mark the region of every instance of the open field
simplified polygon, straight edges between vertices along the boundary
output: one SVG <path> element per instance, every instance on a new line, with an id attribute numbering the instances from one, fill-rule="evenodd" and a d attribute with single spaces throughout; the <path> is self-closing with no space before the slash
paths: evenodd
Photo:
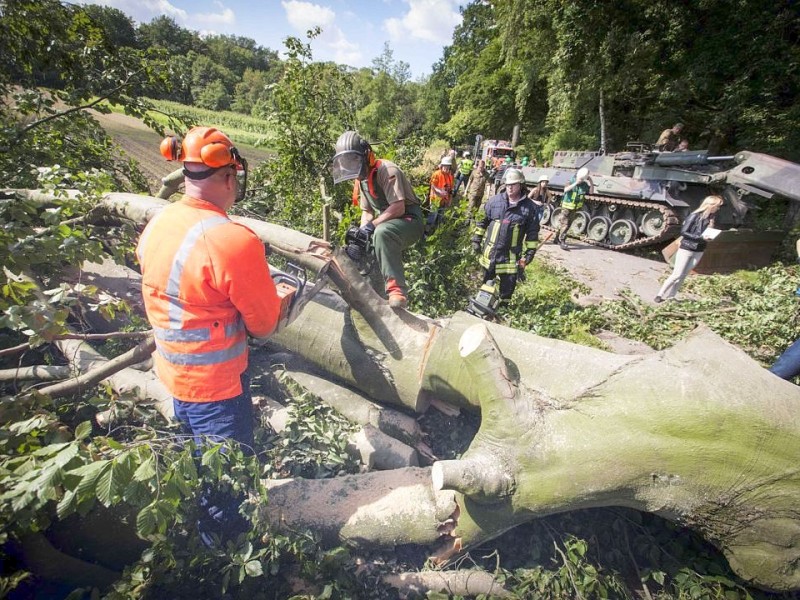
<path id="1" fill-rule="evenodd" d="M 142 123 L 139 119 L 119 113 L 102 114 L 93 112 L 93 115 L 114 140 L 125 152 L 129 156 L 138 162 L 141 170 L 147 179 L 151 193 L 155 194 L 161 186 L 160 179 L 180 166 L 178 164 L 166 161 L 159 152 L 159 147 L 162 137 Z M 246 159 L 250 162 L 251 166 L 255 166 L 264 160 L 271 153 L 266 148 L 249 145 L 243 140 L 238 139 L 235 133 L 229 134 Z"/>

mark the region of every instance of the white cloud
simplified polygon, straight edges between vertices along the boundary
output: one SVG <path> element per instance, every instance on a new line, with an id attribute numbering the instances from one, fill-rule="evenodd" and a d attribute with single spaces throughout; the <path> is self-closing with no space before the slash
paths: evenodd
<path id="1" fill-rule="evenodd" d="M 95 3 L 116 8 L 128 15 L 138 22 L 148 22 L 158 15 L 165 15 L 170 17 L 181 23 L 185 23 L 188 18 L 188 12 L 173 5 L 167 0 L 97 0 Z"/>
<path id="2" fill-rule="evenodd" d="M 227 26 L 234 25 L 236 21 L 235 13 L 232 9 L 228 8 L 221 2 L 215 0 L 214 4 L 221 10 L 216 13 L 200 13 L 190 17 L 192 22 L 208 26 L 216 26 L 220 25 Z"/>
<path id="3" fill-rule="evenodd" d="M 299 32 L 304 34 L 308 30 L 318 26 L 324 29 L 334 24 L 336 16 L 333 10 L 327 7 L 300 0 L 284 0 L 281 3 L 285 11 L 289 24 Z"/>
<path id="4" fill-rule="evenodd" d="M 287 20 L 292 27 L 299 33 L 305 34 L 305 32 L 318 26 L 322 29 L 321 34 L 312 41 L 315 60 L 333 60 L 334 62 L 352 65 L 363 63 L 363 54 L 358 43 L 351 42 L 336 22 L 338 16 L 331 8 L 313 3 L 300 0 L 282 0 L 282 5 L 286 13 Z"/>
<path id="5" fill-rule="evenodd" d="M 451 42 L 453 30 L 462 20 L 458 10 L 458 0 L 407 0 L 409 7 L 407 12 L 400 18 L 392 18 L 384 20 L 384 27 L 393 42 L 401 42 L 410 38 L 414 38 L 431 42 L 444 46 Z"/>
<path id="6" fill-rule="evenodd" d="M 190 13 L 185 10 L 175 6 L 167 0 L 94 0 L 94 2 L 119 9 L 139 23 L 146 23 L 158 16 L 166 16 L 172 18 L 183 27 L 201 30 L 219 27 L 224 28 L 236 25 L 236 17 L 234 11 L 218 0 L 214 2 L 219 12 L 201 13 Z"/>

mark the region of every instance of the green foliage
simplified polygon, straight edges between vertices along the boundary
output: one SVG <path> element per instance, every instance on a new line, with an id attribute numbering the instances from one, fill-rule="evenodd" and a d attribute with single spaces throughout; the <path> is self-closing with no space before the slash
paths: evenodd
<path id="1" fill-rule="evenodd" d="M 328 190 L 333 188 L 327 166 L 332 155 L 334 142 L 347 123 L 352 123 L 352 103 L 348 100 L 351 89 L 349 77 L 333 64 L 312 62 L 310 46 L 295 38 L 286 38 L 287 55 L 283 76 L 273 89 L 274 106 L 271 113 L 264 115 L 275 134 L 274 143 L 277 154 L 251 173 L 253 193 L 240 207 L 282 225 L 294 226 L 309 234 L 322 236 L 322 207 L 325 202 L 319 184 L 324 181 Z M 343 203 L 333 207 L 340 211 L 343 207 Z"/>
<path id="2" fill-rule="evenodd" d="M 145 180 L 114 146 L 93 118 L 82 109 L 93 107 L 100 112 L 109 112 L 102 100 L 123 106 L 126 113 L 142 118 L 149 124 L 156 125 L 147 115 L 148 104 L 137 95 L 138 87 L 146 85 L 156 88 L 167 85 L 165 62 L 157 52 L 114 47 L 105 36 L 105 30 L 97 24 L 79 7 L 47 0 L 42 2 L 15 2 L 6 4 L 0 26 L 0 52 L 4 67 L 0 71 L 0 174 L 6 187 L 33 187 L 36 167 L 50 167 L 56 155 L 60 165 L 77 172 L 95 169 L 108 172 L 117 187 L 133 191 L 146 189 Z M 49 91 L 40 89 L 41 84 L 53 86 Z"/>
<path id="3" fill-rule="evenodd" d="M 99 261 L 106 255 L 105 246 L 109 232 L 115 235 L 115 251 L 120 258 L 132 251 L 132 231 L 126 226 L 100 230 L 91 224 L 93 208 L 99 196 L 110 185 L 108 176 L 98 173 L 74 173 L 57 166 L 38 170 L 37 187 L 52 193 L 58 198 L 56 202 L 44 205 L 13 197 L 0 203 L 0 259 L 4 267 L 0 275 L 0 327 L 24 337 L 31 346 L 36 346 L 66 332 L 67 319 L 84 311 L 95 311 L 109 319 L 128 308 L 92 287 L 80 284 L 72 287 L 58 281 L 41 297 L 34 293 L 34 285 L 25 275 L 35 272 L 42 281 L 47 282 L 63 273 L 64 269 L 87 260 Z M 66 189 L 79 191 L 76 196 L 68 195 Z"/>
<path id="4" fill-rule="evenodd" d="M 152 110 L 149 115 L 163 127 L 170 127 L 179 133 L 183 132 L 193 126 L 199 125 L 219 128 L 232 138 L 236 143 L 259 147 L 271 147 L 272 131 L 269 124 L 264 118 L 245 115 L 229 111 L 219 111 L 190 106 L 167 100 L 152 100 Z M 119 107 L 113 107 L 116 111 Z"/>
<path id="5" fill-rule="evenodd" d="M 466 300 L 480 285 L 475 278 L 476 258 L 471 249 L 469 241 L 472 231 L 463 208 L 457 207 L 448 210 L 445 214 L 445 219 L 433 235 L 411 248 L 405 257 L 406 275 L 409 285 L 409 297 L 411 309 L 433 317 L 440 317 L 449 315 L 456 310 L 463 310 L 466 306 Z"/>
<path id="6" fill-rule="evenodd" d="M 579 306 L 574 302 L 572 297 L 576 286 L 562 270 L 551 267 L 535 259 L 526 269 L 526 282 L 518 284 L 516 291 L 509 304 L 502 314 L 505 323 L 512 327 L 547 337 L 562 339 L 576 343 L 596 347 L 601 345 L 591 332 L 596 331 L 601 323 L 593 309 Z"/>
<path id="7" fill-rule="evenodd" d="M 311 394 L 300 390 L 282 375 L 278 378 L 288 387 L 290 398 L 288 405 L 290 409 L 285 431 L 267 442 L 271 447 L 267 452 L 268 460 L 265 465 L 265 475 L 279 477 L 303 477 L 317 479 L 358 472 L 359 463 L 347 452 L 348 438 L 356 428 L 344 418 Z"/>
<path id="8" fill-rule="evenodd" d="M 532 569 L 518 569 L 509 580 L 513 587 L 514 592 L 522 597 L 532 597 L 556 600 L 563 597 L 599 598 L 631 598 L 621 578 L 613 573 L 606 575 L 603 570 L 587 560 L 588 543 L 568 533 L 559 543 L 554 541 L 553 546 L 561 564 L 555 569 L 548 569 L 542 566 L 538 566 Z"/>
<path id="9" fill-rule="evenodd" d="M 658 349 L 670 346 L 701 322 L 763 364 L 768 365 L 792 342 L 800 336 L 800 322 L 797 309 L 797 298 L 794 294 L 800 274 L 796 266 L 787 267 L 777 264 L 754 271 L 741 271 L 728 275 L 715 275 L 699 278 L 689 278 L 681 291 L 689 297 L 697 297 L 677 302 L 669 302 L 653 307 L 632 298 L 625 302 L 604 303 L 600 309 L 606 328 L 632 339 L 640 340 Z"/>
<path id="10" fill-rule="evenodd" d="M 207 551 L 196 536 L 197 498 L 200 490 L 211 488 L 224 493 L 267 496 L 261 484 L 262 469 L 258 458 L 244 454 L 236 445 L 208 445 L 201 448 L 161 431 L 138 427 L 126 429 L 123 437 L 98 436 L 89 421 L 77 421 L 73 405 L 58 409 L 47 398 L 33 395 L 0 399 L 0 418 L 9 425 L 0 432 L 0 542 L 18 539 L 29 532 L 44 531 L 52 520 L 87 514 L 101 506 L 132 508 L 137 535 L 151 544 L 140 560 L 128 566 L 108 598 L 155 598 L 195 593 L 202 597 L 219 597 L 229 592 L 259 598 L 258 589 L 284 587 L 283 577 L 296 573 L 312 584 L 318 581 L 330 587 L 334 599 L 354 585 L 344 568 L 350 557 L 343 549 L 321 551 L 314 535 L 304 532 L 288 535 L 273 533 L 269 523 L 264 522 L 255 504 L 245 503 L 240 510 L 253 522 L 250 532 L 228 542 L 217 554 Z M 24 573 L 7 573 L 0 584 L 12 588 L 25 578 Z M 292 438 L 286 445 L 300 445 L 304 443 Z M 305 411 L 304 420 L 312 419 L 311 412 Z"/>

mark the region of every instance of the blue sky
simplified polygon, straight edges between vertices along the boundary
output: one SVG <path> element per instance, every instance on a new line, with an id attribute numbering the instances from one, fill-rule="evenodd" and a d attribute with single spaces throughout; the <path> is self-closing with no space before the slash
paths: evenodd
<path id="1" fill-rule="evenodd" d="M 137 23 L 146 22 L 159 15 L 171 16 L 182 27 L 203 33 L 230 34 L 253 38 L 258 44 L 283 53 L 283 40 L 290 35 L 305 39 L 305 32 L 316 25 L 322 26 L 323 32 L 312 44 L 313 60 L 324 61 L 330 60 L 355 67 L 369 66 L 374 58 L 382 53 L 385 41 L 389 43 L 394 53 L 394 59 L 409 63 L 413 80 L 430 74 L 434 63 L 441 58 L 443 47 L 451 43 L 453 30 L 461 21 L 459 6 L 467 4 L 466 0 L 168 0 L 84 0 L 84 3 L 104 4 L 120 9 Z"/>

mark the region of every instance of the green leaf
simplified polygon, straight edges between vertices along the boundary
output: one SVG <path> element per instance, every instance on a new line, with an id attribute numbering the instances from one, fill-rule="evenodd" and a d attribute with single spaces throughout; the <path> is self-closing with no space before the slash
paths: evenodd
<path id="1" fill-rule="evenodd" d="M 133 475 L 133 479 L 136 481 L 143 482 L 151 479 L 156 475 L 155 464 L 155 459 L 153 455 L 151 455 L 139 465 Z"/>
<path id="2" fill-rule="evenodd" d="M 263 567 L 260 561 L 256 560 L 252 560 L 245 563 L 244 567 L 247 575 L 251 577 L 259 577 L 263 575 Z"/>
<path id="3" fill-rule="evenodd" d="M 92 432 L 92 426 L 90 421 L 84 421 L 78 425 L 75 429 L 75 439 L 80 441 L 90 436 Z"/>
<path id="4" fill-rule="evenodd" d="M 78 494 L 77 490 L 70 490 L 66 492 L 58 503 L 56 509 L 59 520 L 65 518 L 74 512 L 76 507 Z"/>
<path id="5" fill-rule="evenodd" d="M 158 524 L 158 512 L 154 504 L 150 504 L 139 511 L 136 522 L 137 534 L 143 538 L 147 538 L 153 534 L 156 533 Z"/>

